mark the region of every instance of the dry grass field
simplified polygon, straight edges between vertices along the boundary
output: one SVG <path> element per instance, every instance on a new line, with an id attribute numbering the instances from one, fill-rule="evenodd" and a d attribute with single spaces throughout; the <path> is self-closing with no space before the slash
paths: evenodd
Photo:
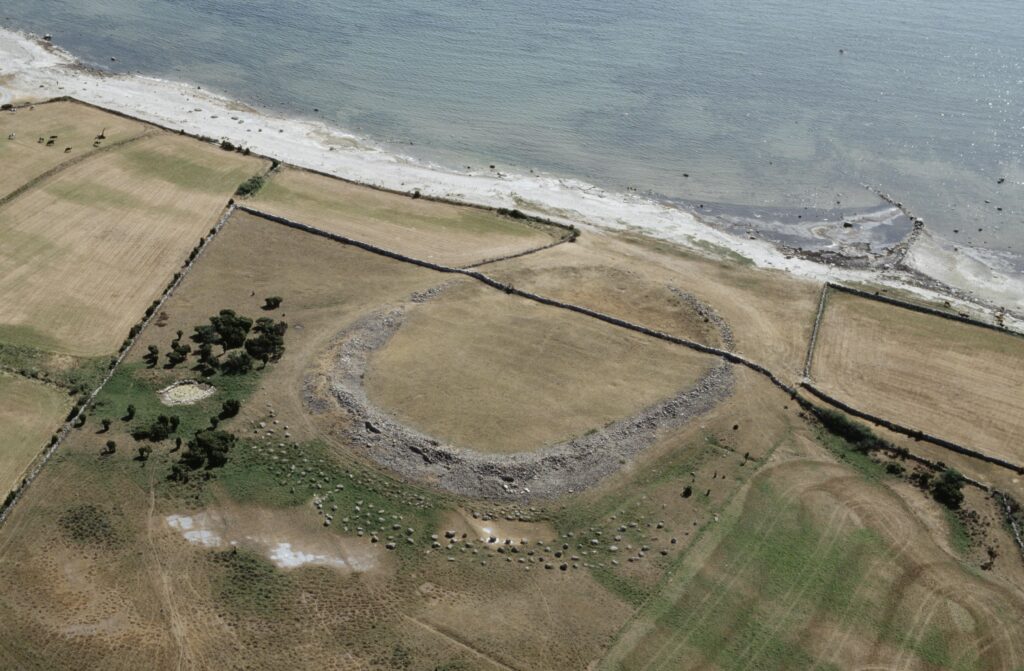
<path id="1" fill-rule="evenodd" d="M 162 133 L 74 166 L 23 194 L 0 209 L 0 325 L 20 328 L 25 343 L 79 356 L 111 353 L 177 270 L 200 238 L 214 225 L 237 184 L 261 169 L 264 162 L 244 157 L 186 138 Z"/>
<path id="2" fill-rule="evenodd" d="M 408 424 L 452 444 L 485 452 L 523 452 L 560 442 L 633 414 L 647 406 L 693 385 L 717 360 L 586 317 L 545 306 L 466 280 L 445 291 L 441 296 L 411 310 L 403 325 L 386 346 L 373 355 L 365 381 L 370 400 Z"/>
<path id="3" fill-rule="evenodd" d="M 25 469 L 40 452 L 50 436 L 59 426 L 72 404 L 67 394 L 56 388 L 20 377 L 0 372 L 0 492 L 6 493 L 19 482 Z"/>
<path id="4" fill-rule="evenodd" d="M 346 414 L 324 389 L 339 366 L 338 345 L 365 316 L 402 307 L 405 321 L 370 358 L 364 386 L 372 402 L 419 429 L 460 446 L 503 454 L 533 449 L 594 430 L 690 386 L 720 360 L 448 274 L 438 274 L 236 211 L 160 310 L 69 436 L 0 526 L 0 669 L 346 669 L 373 671 L 749 669 L 1024 669 L 1024 567 L 993 500 L 968 487 L 964 512 L 951 513 L 908 477 L 914 463 L 863 454 L 810 418 L 797 403 L 750 369 L 733 367 L 733 389 L 693 422 L 664 424 L 646 447 L 598 483 L 545 498 L 474 501 L 382 468 Z M 59 423 L 72 398 L 58 388 L 93 379 L 109 353 L 167 281 L 239 183 L 265 165 L 179 136 L 159 133 L 62 170 L 0 208 L 0 344 L 3 365 L 50 374 L 53 386 L 0 373 L 0 434 L 28 442 L 1 442 L 0 477 L 14 480 Z M 641 238 L 587 232 L 577 242 L 487 267 L 487 272 L 521 287 L 712 345 L 729 346 L 721 328 L 677 288 L 720 314 L 739 352 L 795 380 L 800 374 L 820 287 L 729 259 L 715 261 Z M 901 311 L 895 317 L 833 295 L 821 335 L 816 370 L 875 398 L 882 366 L 911 373 L 942 356 L 956 362 L 932 398 L 882 386 L 889 407 L 921 413 L 921 426 L 937 433 L 971 394 L 1019 414 L 1019 351 L 995 335 Z M 255 203 L 275 212 L 414 255 L 461 264 L 551 240 L 547 233 L 495 215 L 404 198 L 287 170 L 271 179 Z M 248 371 L 202 370 L 195 352 L 171 366 L 167 354 L 222 310 L 287 322 L 282 359 Z M 197 433 L 212 426 L 236 436 L 224 464 L 182 469 Z M 172 383 L 198 379 L 215 391 L 189 405 L 165 405 L 157 393 Z M 969 408 L 976 434 L 1011 444 L 983 423 L 998 419 Z M 175 418 L 170 437 L 145 438 L 161 414 Z"/>
<path id="5" fill-rule="evenodd" d="M 884 487 L 867 481 L 851 467 L 799 458 L 761 471 L 723 516 L 723 520 L 683 561 L 657 597 L 651 600 L 619 638 L 601 669 L 840 669 L 863 668 L 944 669 L 1018 669 L 1024 661 L 1024 633 L 1017 624 L 1024 613 L 1019 591 L 969 572 L 937 545 L 905 502 Z"/>
<path id="6" fill-rule="evenodd" d="M 151 128 L 144 124 L 73 102 L 54 102 L 0 114 L 0 165 L 9 166 L 17 165 L 17 169 L 4 169 L 0 174 L 0 199 L 50 170 L 66 162 L 79 159 L 97 151 L 94 142 L 101 133 L 106 135 L 99 148 L 112 145 L 143 134 Z M 52 145 L 46 144 L 52 136 L 56 136 Z M 16 137 L 12 140 L 7 139 L 12 133 Z M 71 151 L 66 153 L 66 147 L 71 147 Z M 43 137 L 43 144 L 37 141 Z"/>
<path id="7" fill-rule="evenodd" d="M 1024 450 L 1017 440 L 1024 430 L 1024 339 L 836 292 L 831 291 L 817 342 L 812 378 L 825 391 L 859 409 L 1016 463 L 1024 463 Z"/>
<path id="8" fill-rule="evenodd" d="M 821 286 L 780 272 L 760 270 L 736 260 L 717 261 L 639 236 L 621 236 L 588 231 L 572 245 L 561 245 L 550 250 L 486 267 L 487 273 L 523 289 L 584 305 L 649 327 L 716 346 L 722 345 L 716 330 L 696 317 L 689 306 L 682 305 L 669 286 L 687 292 L 716 311 L 732 330 L 736 352 L 765 365 L 786 379 L 800 380 Z"/>
<path id="9" fill-rule="evenodd" d="M 411 256 L 443 264 L 465 265 L 538 247 L 556 240 L 560 230 L 542 228 L 480 209 L 461 207 L 378 191 L 295 169 L 285 169 L 274 175 L 251 203 L 262 210 Z"/>

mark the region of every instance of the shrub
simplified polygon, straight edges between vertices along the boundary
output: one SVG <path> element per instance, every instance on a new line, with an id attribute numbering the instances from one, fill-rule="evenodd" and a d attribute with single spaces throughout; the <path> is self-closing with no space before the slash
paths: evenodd
<path id="1" fill-rule="evenodd" d="M 932 485 L 932 494 L 934 499 L 948 508 L 954 510 L 959 509 L 963 502 L 964 496 L 962 490 L 963 485 L 965 481 L 963 476 L 955 469 L 947 468 Z"/>
<path id="2" fill-rule="evenodd" d="M 276 309 L 280 306 L 283 301 L 282 297 L 278 296 L 272 296 L 266 298 L 263 307 L 264 310 L 272 310 Z"/>
<path id="3" fill-rule="evenodd" d="M 261 189 L 262 189 L 265 183 L 265 179 L 263 175 L 254 175 L 241 184 L 236 190 L 235 195 L 244 197 L 253 195 Z"/>
<path id="4" fill-rule="evenodd" d="M 228 399 L 223 402 L 220 416 L 223 420 L 235 416 L 240 412 L 241 403 L 235 399 Z"/>
<path id="5" fill-rule="evenodd" d="M 253 359 L 247 352 L 232 352 L 221 364 L 221 368 L 224 373 L 228 375 L 239 375 L 247 373 L 251 371 L 253 366 Z"/>
<path id="6" fill-rule="evenodd" d="M 825 429 L 850 443 L 857 450 L 865 453 L 878 449 L 894 449 L 891 444 L 875 435 L 868 427 L 847 417 L 844 413 L 830 409 L 817 408 L 814 412 Z"/>

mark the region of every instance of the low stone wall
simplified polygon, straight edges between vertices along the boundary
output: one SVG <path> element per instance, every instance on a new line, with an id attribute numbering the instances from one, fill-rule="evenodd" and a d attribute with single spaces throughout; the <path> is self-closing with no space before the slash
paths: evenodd
<path id="1" fill-rule="evenodd" d="M 229 202 L 228 206 L 214 227 L 200 242 L 168 285 L 159 299 L 147 309 L 145 316 L 136 325 L 119 350 L 117 355 L 112 361 L 107 373 L 94 390 L 77 404 L 64 423 L 40 454 L 27 469 L 19 486 L 9 492 L 0 509 L 0 524 L 4 523 L 10 512 L 72 430 L 74 424 L 89 407 L 99 393 L 113 376 L 119 366 L 127 356 L 143 330 L 155 317 L 159 309 L 171 296 L 194 266 L 209 244 L 225 225 L 236 208 L 233 202 Z"/>
<path id="2" fill-rule="evenodd" d="M 121 140 L 77 156 L 54 167 L 39 175 L 0 198 L 0 207 L 4 206 L 17 197 L 23 194 L 43 182 L 67 169 L 83 162 L 124 146 L 152 136 L 152 132 L 141 133 L 141 135 Z"/>
<path id="3" fill-rule="evenodd" d="M 829 288 L 829 283 L 825 283 L 822 288 L 817 311 L 809 341 L 803 372 L 803 377 L 806 381 L 810 379 L 814 353 L 816 348 L 816 342 L 826 305 Z"/>
<path id="4" fill-rule="evenodd" d="M 504 214 L 529 222 L 559 229 L 564 232 L 562 241 L 574 241 L 580 233 L 579 229 L 574 225 L 558 222 L 547 218 L 526 214 L 519 211 L 460 201 L 455 199 L 421 194 L 415 197 L 432 202 L 436 202 Z M 152 127 L 213 144 L 221 144 L 218 139 L 166 126 L 157 122 L 105 107 L 70 96 L 58 96 L 39 103 L 27 103 L 17 108 L 59 102 L 71 102 L 85 106 L 126 119 L 146 124 Z M 322 171 L 290 164 L 273 157 L 252 151 L 242 146 L 238 146 L 237 151 L 245 151 L 248 155 L 273 162 L 275 170 L 282 166 L 386 193 L 411 197 L 413 193 L 357 181 Z"/>
<path id="5" fill-rule="evenodd" d="M 959 454 L 1002 467 L 1013 471 L 1019 474 L 1024 474 L 1024 466 L 1018 465 L 1000 458 L 991 456 L 942 438 L 937 437 L 920 430 L 906 427 L 855 408 L 844 402 L 837 399 L 818 389 L 805 380 L 800 386 L 820 400 L 849 414 L 866 420 L 890 430 L 918 440 L 930 443 Z"/>
<path id="6" fill-rule="evenodd" d="M 874 293 L 828 281 L 827 286 L 832 289 L 867 299 L 877 301 L 921 313 L 972 325 L 1010 335 L 1024 338 L 1024 334 L 998 325 L 984 322 L 965 316 L 953 313 Z"/>

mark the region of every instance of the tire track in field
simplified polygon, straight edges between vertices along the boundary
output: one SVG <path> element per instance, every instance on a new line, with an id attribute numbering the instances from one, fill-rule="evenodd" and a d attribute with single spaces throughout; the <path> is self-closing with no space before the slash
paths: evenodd
<path id="1" fill-rule="evenodd" d="M 520 671 L 520 670 L 492 657 L 492 656 L 480 650 L 468 642 L 463 640 L 459 637 L 442 629 L 429 624 L 413 616 L 402 614 L 403 618 L 415 624 L 429 632 L 443 639 L 452 645 L 460 649 L 464 650 L 494 666 L 505 671 Z"/>
<path id="2" fill-rule="evenodd" d="M 731 576 L 721 588 L 704 596 L 691 611 L 700 613 L 700 617 L 694 623 L 693 614 L 686 619 L 680 629 L 686 631 L 686 635 L 680 640 L 668 639 L 661 644 L 657 653 L 640 669 L 644 670 L 663 668 L 665 663 L 670 663 L 671 657 L 661 654 L 667 646 L 673 646 L 672 651 L 673 656 L 689 640 L 689 631 L 705 622 L 711 616 L 712 612 L 726 597 L 733 589 L 737 582 L 744 578 L 744 574 L 756 561 L 753 557 L 746 555 L 737 558 L 726 567 Z M 756 531 L 759 537 L 764 537 L 771 533 L 783 515 L 782 508 L 776 509 L 774 516 L 763 518 Z M 804 486 L 796 483 L 779 493 L 780 498 L 788 500 L 792 492 Z M 768 475 L 792 464 L 783 464 L 764 471 L 759 477 L 767 479 Z M 744 511 L 750 502 L 748 498 L 744 503 Z M 693 577 L 699 575 L 699 571 Z"/>

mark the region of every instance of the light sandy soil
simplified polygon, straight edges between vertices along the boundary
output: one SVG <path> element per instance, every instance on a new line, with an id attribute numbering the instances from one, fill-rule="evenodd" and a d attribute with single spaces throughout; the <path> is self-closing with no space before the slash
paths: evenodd
<path id="1" fill-rule="evenodd" d="M 177 382 L 159 391 L 161 402 L 168 406 L 193 404 L 211 396 L 216 393 L 216 388 L 210 385 L 188 380 Z"/>
<path id="2" fill-rule="evenodd" d="M 554 241 L 563 231 L 540 227 L 483 210 L 461 207 L 378 191 L 295 169 L 285 169 L 275 175 L 250 203 L 256 208 L 410 256 L 447 265 L 465 265 L 538 247 Z"/>
<path id="3" fill-rule="evenodd" d="M 67 393 L 57 388 L 16 376 L 0 372 L 0 491 L 4 495 L 19 482 L 24 471 L 36 456 L 40 454 L 50 435 L 58 429 L 71 405 L 71 400 Z"/>
<path id="4" fill-rule="evenodd" d="M 452 444 L 482 452 L 512 453 L 534 450 L 594 430 L 694 385 L 716 362 L 710 357 L 578 315 L 505 294 L 475 282 L 463 281 L 436 298 L 409 310 L 405 323 L 383 348 L 372 355 L 365 385 L 371 402 L 408 425 Z"/>
<path id="5" fill-rule="evenodd" d="M 817 342 L 812 378 L 824 390 L 856 408 L 1019 464 L 1024 462 L 1024 450 L 1018 440 L 1024 427 L 1024 339 L 831 291 Z"/>
<path id="6" fill-rule="evenodd" d="M 165 286 L 199 240 L 214 225 L 238 184 L 263 166 L 264 162 L 224 151 L 207 144 L 169 134 L 161 134 L 87 160 L 34 187 L 0 209 L 0 322 L 39 334 L 38 347 L 80 355 L 110 354 Z"/>
<path id="7" fill-rule="evenodd" d="M 146 124 L 97 110 L 89 106 L 71 102 L 56 102 L 0 113 L 0 164 L 7 166 L 17 165 L 17 169 L 5 168 L 0 174 L 0 199 L 40 175 L 68 161 L 80 159 L 98 150 L 93 145 L 100 133 L 106 136 L 100 143 L 101 148 L 138 136 L 151 129 Z M 52 136 L 57 136 L 52 147 L 45 144 Z M 16 135 L 14 140 L 7 139 L 12 133 Z M 45 138 L 41 145 L 38 138 Z M 71 152 L 64 152 L 70 146 Z"/>

